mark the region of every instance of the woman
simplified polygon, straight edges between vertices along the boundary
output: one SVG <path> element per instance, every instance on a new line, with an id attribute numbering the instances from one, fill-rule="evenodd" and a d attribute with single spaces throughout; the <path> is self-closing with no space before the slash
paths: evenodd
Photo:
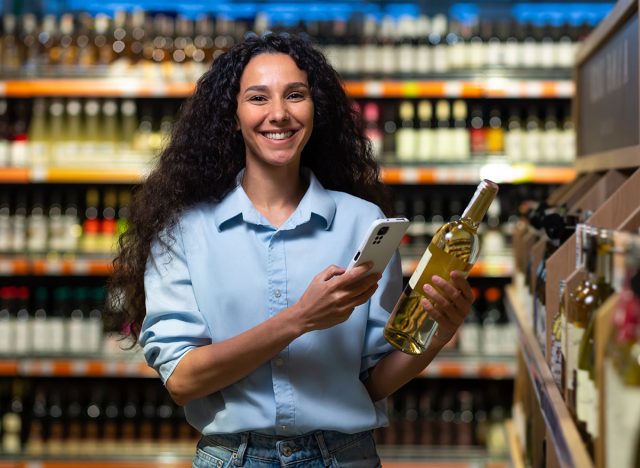
<path id="1" fill-rule="evenodd" d="M 139 340 L 149 365 L 157 370 L 173 399 L 185 408 L 187 420 L 203 434 L 193 466 L 279 466 L 290 462 L 309 466 L 379 466 L 371 430 L 387 423 L 384 399 L 420 372 L 455 333 L 471 307 L 471 289 L 462 274 L 453 274 L 451 282 L 439 281 L 443 294 L 426 290 L 435 305 L 423 302 L 441 326 L 427 353 L 416 357 L 393 351 L 383 338 L 383 326 L 401 291 L 401 272 L 397 254 L 383 274 L 367 274 L 371 265 L 344 270 L 371 221 L 382 217 L 388 201 L 360 121 L 346 97 L 336 72 L 307 41 L 287 35 L 270 35 L 245 41 L 218 58 L 201 80 L 179 116 L 157 166 L 136 195 L 131 208 L 131 227 L 122 240 L 111 287 L 118 300 L 121 323 L 128 323 L 132 337 Z"/>

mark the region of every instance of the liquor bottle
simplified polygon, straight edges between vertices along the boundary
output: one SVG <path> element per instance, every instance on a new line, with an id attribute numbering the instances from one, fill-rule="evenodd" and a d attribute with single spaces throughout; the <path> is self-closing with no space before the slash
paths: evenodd
<path id="1" fill-rule="evenodd" d="M 28 111 L 27 104 L 23 101 L 18 101 L 15 105 L 15 112 L 12 119 L 13 123 L 10 140 L 10 153 L 9 155 L 10 165 L 16 167 L 28 167 L 29 163 L 28 140 Z"/>
<path id="2" fill-rule="evenodd" d="M 600 229 L 590 233 L 589 249 L 586 260 L 589 277 L 589 287 L 584 289 L 574 296 L 571 306 L 575 308 L 574 326 L 583 329 L 578 350 L 578 359 L 574 375 L 575 379 L 576 413 L 578 424 L 590 452 L 593 453 L 593 439 L 597 438 L 597 423 L 594 412 L 598 402 L 596 390 L 594 383 L 594 351 L 593 344 L 594 334 L 595 312 L 598 308 L 612 293 L 611 282 L 611 255 L 612 243 L 610 230 Z"/>
<path id="3" fill-rule="evenodd" d="M 596 314 L 597 309 L 613 292 L 612 285 L 612 253 L 613 245 L 612 232 L 605 229 L 599 229 L 595 235 L 595 259 L 593 253 L 586 259 L 591 278 L 591 288 L 582 301 L 577 302 L 579 320 L 586 319 L 587 325 L 579 346 L 578 363 L 576 374 L 576 406 L 579 428 L 582 428 L 583 436 L 586 437 L 587 447 L 593 456 L 595 440 L 599 437 L 599 428 L 597 416 L 599 409 L 599 393 L 595 383 L 595 356 L 594 341 Z"/>
<path id="4" fill-rule="evenodd" d="M 10 157 L 9 156 L 9 136 L 10 132 L 8 110 L 8 103 L 6 99 L 0 99 L 0 168 L 9 166 Z"/>
<path id="5" fill-rule="evenodd" d="M 47 248 L 48 226 L 47 220 L 44 214 L 44 210 L 43 195 L 42 191 L 38 190 L 34 194 L 31 211 L 27 220 L 27 250 L 32 253 L 44 253 Z"/>
<path id="6" fill-rule="evenodd" d="M 530 106 L 528 110 L 525 125 L 526 130 L 524 134 L 522 153 L 525 161 L 532 162 L 539 162 L 541 149 L 542 135 L 541 126 L 537 110 L 535 106 Z"/>
<path id="7" fill-rule="evenodd" d="M 127 231 L 129 227 L 129 206 L 131 202 L 131 193 L 128 189 L 124 189 L 119 191 L 118 198 L 118 205 L 117 224 L 114 242 L 114 246 L 118 246 L 117 242 L 121 235 Z"/>
<path id="8" fill-rule="evenodd" d="M 71 301 L 73 305 L 65 324 L 68 350 L 70 354 L 86 354 L 88 351 L 86 343 L 87 339 L 85 331 L 85 310 L 87 298 L 87 288 L 81 287 L 72 292 L 73 296 Z"/>
<path id="9" fill-rule="evenodd" d="M 640 243 L 636 238 L 618 255 L 624 255 L 624 270 L 619 298 L 613 313 L 613 329 L 607 344 L 605 357 L 603 361 L 603 379 L 605 387 L 604 405 L 605 433 L 605 458 L 606 466 L 633 468 L 640 466 L 640 445 L 636 434 L 640 434 L 639 426 L 640 416 Z"/>
<path id="10" fill-rule="evenodd" d="M 502 337 L 501 326 L 501 312 L 502 292 L 500 288 L 494 287 L 485 289 L 484 296 L 486 307 L 484 318 L 482 322 L 482 332 L 483 354 L 490 356 L 496 356 L 501 354 L 501 341 Z"/>
<path id="11" fill-rule="evenodd" d="M 444 40 L 448 29 L 448 21 L 446 15 L 439 13 L 433 16 L 431 24 L 431 33 L 429 36 L 429 40 L 432 47 L 433 65 L 433 71 L 437 73 L 445 73 L 450 70 L 449 57 L 447 52 L 447 48 L 444 44 Z"/>
<path id="12" fill-rule="evenodd" d="M 17 22 L 15 15 L 8 13 L 2 15 L 3 23 L 3 35 L 0 39 L 0 49 L 2 62 L 2 69 L 8 72 L 14 72 L 18 71 L 22 63 L 22 60 L 20 56 L 19 41 L 16 31 Z"/>
<path id="13" fill-rule="evenodd" d="M 524 154 L 523 150 L 524 144 L 524 132 L 522 126 L 520 114 L 518 108 L 514 106 L 510 110 L 507 122 L 507 131 L 505 137 L 505 150 L 507 154 L 507 157 L 510 162 L 520 162 L 524 161 Z"/>
<path id="14" fill-rule="evenodd" d="M 364 106 L 363 115 L 365 127 L 365 134 L 371 142 L 372 150 L 373 154 L 376 159 L 381 160 L 382 154 L 383 136 L 379 126 L 380 112 L 379 104 L 372 102 L 367 102 Z"/>
<path id="15" fill-rule="evenodd" d="M 91 188 L 86 191 L 86 200 L 85 219 L 83 223 L 82 230 L 81 248 L 84 253 L 95 253 L 99 252 L 99 247 L 100 221 L 98 217 L 99 194 L 97 189 Z"/>
<path id="16" fill-rule="evenodd" d="M 63 161 L 66 156 L 63 148 L 59 143 L 59 137 L 65 134 L 65 107 L 64 102 L 60 99 L 55 99 L 50 102 L 49 109 L 48 129 L 49 137 L 47 140 L 49 144 L 49 159 L 53 166 L 64 165 Z"/>
<path id="17" fill-rule="evenodd" d="M 11 240 L 11 251 L 15 253 L 23 253 L 26 251 L 27 241 L 27 205 L 26 194 L 23 192 L 19 192 L 16 197 L 15 209 L 14 210 L 11 222 L 12 227 Z"/>
<path id="18" fill-rule="evenodd" d="M 565 369 L 565 378 L 566 400 L 568 409 L 571 415 L 576 419 L 575 381 L 574 376 L 576 370 L 579 346 L 585 326 L 579 327 L 575 325 L 577 310 L 573 305 L 576 300 L 578 295 L 582 295 L 582 290 L 590 288 L 590 278 L 585 272 L 582 281 L 572 290 L 568 290 L 564 293 L 568 296 L 565 301 L 566 307 L 566 323 Z M 584 272 L 586 265 L 585 260 L 591 248 L 592 239 L 590 235 L 591 231 L 590 227 L 584 224 L 578 224 L 576 227 L 576 261 L 575 270 Z"/>
<path id="19" fill-rule="evenodd" d="M 50 455 L 60 455 L 64 454 L 64 448 L 65 428 L 66 422 L 63 418 L 63 404 L 60 389 L 55 389 L 54 391 L 50 391 L 47 406 L 47 421 L 48 431 L 46 443 L 46 452 Z"/>
<path id="20" fill-rule="evenodd" d="M 3 190 L 0 194 L 0 253 L 9 253 L 12 249 L 12 227 L 11 206 L 9 193 Z"/>
<path id="21" fill-rule="evenodd" d="M 450 119 L 451 115 L 450 110 L 450 105 L 448 101 L 443 99 L 436 102 L 436 117 L 437 125 L 435 131 L 435 142 L 434 147 L 435 159 L 444 161 L 451 159 L 452 135 Z"/>
<path id="22" fill-rule="evenodd" d="M 564 355 L 563 347 L 566 339 L 564 336 L 566 325 L 565 308 L 563 303 L 566 286 L 566 281 L 561 280 L 559 287 L 559 306 L 557 311 L 554 315 L 552 325 L 550 354 L 549 359 L 552 376 L 560 391 L 562 392 L 565 378 L 564 374 L 565 370 Z"/>
<path id="23" fill-rule="evenodd" d="M 498 185 L 488 180 L 483 180 L 479 185 L 472 199 L 459 220 L 447 223 L 438 230 L 421 259 L 407 286 L 398 301 L 385 327 L 384 336 L 396 348 L 410 354 L 420 354 L 426 350 L 437 328 L 437 324 L 422 307 L 421 300 L 425 295 L 423 288 L 426 283 L 436 288 L 432 283 L 432 275 L 438 275 L 448 281 L 450 271 L 457 270 L 468 273 L 478 257 L 480 245 L 478 240 L 477 229 L 489 206 L 498 193 Z"/>
<path id="24" fill-rule="evenodd" d="M 482 325 L 480 320 L 479 307 L 476 306 L 477 300 L 480 294 L 479 288 L 472 288 L 472 293 L 474 298 L 474 302 L 469 313 L 465 319 L 463 326 L 460 329 L 460 337 L 459 344 L 460 352 L 464 354 L 477 355 L 479 354 L 482 348 Z"/>
<path id="25" fill-rule="evenodd" d="M 27 355 L 31 350 L 31 341 L 32 337 L 31 330 L 31 320 L 28 307 L 29 305 L 30 292 L 28 287 L 24 286 L 19 286 L 16 292 L 16 309 L 13 326 L 14 340 L 14 354 L 20 356 Z"/>
<path id="26" fill-rule="evenodd" d="M 429 74 L 433 67 L 432 62 L 433 58 L 433 54 L 430 47 L 429 38 L 431 26 L 430 20 L 427 15 L 421 14 L 416 21 L 416 26 L 417 44 L 415 54 L 415 65 L 417 75 L 422 76 Z"/>
<path id="27" fill-rule="evenodd" d="M 396 148 L 396 154 L 399 161 L 404 162 L 413 161 L 416 157 L 416 130 L 414 127 L 414 104 L 410 101 L 403 101 L 400 105 L 399 110 L 400 124 L 396 134 L 396 140 L 395 144 Z"/>
<path id="28" fill-rule="evenodd" d="M 452 103 L 453 119 L 453 127 L 450 134 L 452 135 L 450 152 L 452 155 L 454 160 L 467 160 L 470 155 L 470 140 L 469 131 L 467 127 L 467 105 L 465 101 L 461 100 L 457 100 Z"/>
<path id="29" fill-rule="evenodd" d="M 562 122 L 562 127 L 559 138 L 560 142 L 559 143 L 560 159 L 565 162 L 573 162 L 576 156 L 576 136 L 573 122 L 570 110 L 570 106 L 566 106 L 564 109 L 564 118 Z"/>
<path id="30" fill-rule="evenodd" d="M 23 425 L 23 420 L 25 396 L 26 392 L 24 383 L 19 379 L 12 380 L 12 389 L 11 400 L 7 411 L 0 415 L 0 425 L 2 428 L 2 438 L 0 448 L 1 453 L 15 455 L 21 453 L 24 439 L 23 434 L 25 429 Z"/>
<path id="31" fill-rule="evenodd" d="M 487 130 L 484 124 L 483 114 L 481 106 L 477 105 L 472 108 L 471 113 L 470 126 L 471 124 L 470 135 L 470 139 L 471 153 L 475 156 L 485 156 L 487 149 Z"/>
<path id="32" fill-rule="evenodd" d="M 434 144 L 435 135 L 432 126 L 433 111 L 431 102 L 427 100 L 422 100 L 418 102 L 418 116 L 417 145 L 417 158 L 421 161 L 427 161 L 431 160 L 435 157 Z"/>
<path id="33" fill-rule="evenodd" d="M 544 132 L 542 133 L 541 156 L 541 160 L 547 162 L 557 162 L 561 156 L 559 152 L 560 146 L 560 132 L 558 128 L 558 122 L 556 112 L 556 108 L 552 106 L 548 106 L 544 124 Z"/>
<path id="34" fill-rule="evenodd" d="M 49 348 L 49 352 L 56 354 L 60 354 L 66 352 L 68 348 L 67 329 L 66 325 L 70 315 L 70 303 L 71 293 L 69 287 L 56 287 L 54 291 L 53 305 L 47 318 L 47 323 Z"/>
<path id="35" fill-rule="evenodd" d="M 61 246 L 62 253 L 72 253 L 78 251 L 78 244 L 82 234 L 82 229 L 78 216 L 77 195 L 76 191 L 68 188 L 66 191 L 66 203 L 63 216 L 63 225 L 64 233 L 62 237 L 63 242 Z"/>
<path id="36" fill-rule="evenodd" d="M 0 355 L 12 355 L 15 346 L 13 325 L 14 319 L 14 316 L 13 306 L 15 302 L 16 287 L 6 286 L 1 288 L 0 289 Z"/>
<path id="37" fill-rule="evenodd" d="M 34 168 L 45 168 L 49 166 L 49 151 L 50 145 L 49 138 L 48 125 L 46 119 L 47 112 L 46 101 L 42 98 L 36 98 L 34 102 L 32 116 L 28 132 L 30 166 Z"/>
<path id="38" fill-rule="evenodd" d="M 67 101 L 66 108 L 66 121 L 65 130 L 62 136 L 63 143 L 62 147 L 64 166 L 69 167 L 77 167 L 81 164 L 84 156 L 80 151 L 81 147 L 83 122 L 82 107 L 81 103 L 78 99 L 72 98 Z"/>
<path id="39" fill-rule="evenodd" d="M 486 147 L 488 155 L 500 155 L 504 153 L 504 132 L 500 110 L 496 107 L 491 109 L 489 116 L 489 126 L 486 131 Z"/>
<path id="40" fill-rule="evenodd" d="M 117 228 L 116 214 L 117 198 L 117 193 L 115 189 L 111 188 L 104 191 L 102 217 L 100 224 L 100 231 L 98 239 L 98 250 L 100 253 L 109 254 L 115 250 L 114 241 Z"/>
<path id="41" fill-rule="evenodd" d="M 56 253 L 62 251 L 66 241 L 65 237 L 66 233 L 65 229 L 64 220 L 62 214 L 62 207 L 61 192 L 57 190 L 52 193 L 48 213 L 48 242 L 47 251 Z"/>

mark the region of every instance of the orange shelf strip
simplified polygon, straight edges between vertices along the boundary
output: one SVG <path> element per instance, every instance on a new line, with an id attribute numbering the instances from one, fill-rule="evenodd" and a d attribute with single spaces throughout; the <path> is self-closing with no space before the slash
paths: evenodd
<path id="1" fill-rule="evenodd" d="M 0 167 L 0 182 L 5 183 L 28 183 L 30 180 L 30 170 L 27 168 L 16 168 Z"/>

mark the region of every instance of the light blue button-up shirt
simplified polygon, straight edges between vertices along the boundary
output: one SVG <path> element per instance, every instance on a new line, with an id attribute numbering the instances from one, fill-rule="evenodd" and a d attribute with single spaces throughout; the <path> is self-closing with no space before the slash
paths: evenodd
<path id="1" fill-rule="evenodd" d="M 274 316 L 297 301 L 315 276 L 330 264 L 346 267 L 372 221 L 385 216 L 376 205 L 348 194 L 324 189 L 314 175 L 308 171 L 309 186 L 297 209 L 281 227 L 275 228 L 254 207 L 239 183 L 242 173 L 237 177 L 237 187 L 218 203 L 200 204 L 184 213 L 170 235 L 175 239 L 167 252 L 157 242 L 152 248 L 145 275 L 146 313 L 140 337 L 146 359 L 166 383 L 179 361 L 194 348 L 234 337 Z M 203 434 L 251 431 L 281 435 L 295 435 L 317 430 L 331 430 L 352 433 L 387 425 L 385 401 L 372 402 L 362 382 L 367 370 L 392 348 L 383 338 L 383 327 L 401 291 L 402 281 L 399 256 L 397 252 L 380 280 L 378 289 L 368 302 L 356 308 L 348 320 L 331 328 L 307 333 L 294 340 L 276 356 L 239 381 L 215 393 L 188 403 L 185 407 L 186 419 Z"/>

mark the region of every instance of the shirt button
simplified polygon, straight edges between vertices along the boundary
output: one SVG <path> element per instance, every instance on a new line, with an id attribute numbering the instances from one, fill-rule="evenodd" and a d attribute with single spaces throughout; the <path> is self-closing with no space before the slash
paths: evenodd
<path id="1" fill-rule="evenodd" d="M 278 366 L 282 366 L 284 364 L 284 360 L 281 358 L 276 358 L 274 361 L 274 363 Z"/>
<path id="2" fill-rule="evenodd" d="M 276 289 L 274 292 L 274 296 L 277 298 L 280 298 L 281 296 L 281 291 L 280 289 Z"/>

